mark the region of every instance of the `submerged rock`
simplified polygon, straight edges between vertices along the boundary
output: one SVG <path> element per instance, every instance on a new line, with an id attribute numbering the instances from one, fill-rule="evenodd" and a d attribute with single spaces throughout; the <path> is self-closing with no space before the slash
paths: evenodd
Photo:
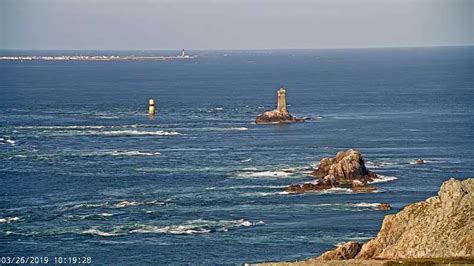
<path id="1" fill-rule="evenodd" d="M 474 177 L 461 181 L 452 178 L 442 184 L 437 196 L 429 198 L 425 201 L 414 203 L 407 206 L 399 213 L 386 216 L 377 237 L 362 245 L 359 252 L 353 252 L 357 245 L 350 242 L 332 251 L 328 251 L 319 257 L 320 260 L 349 259 L 404 259 L 427 258 L 449 258 L 470 257 L 474 256 Z"/>
<path id="2" fill-rule="evenodd" d="M 391 210 L 391 206 L 387 203 L 381 203 L 377 205 L 376 208 L 378 210 Z"/>
<path id="3" fill-rule="evenodd" d="M 377 175 L 366 168 L 364 160 L 360 152 L 353 149 L 348 149 L 350 150 L 338 152 L 335 157 L 321 159 L 318 168 L 310 174 L 316 178 L 316 180 L 310 183 L 306 183 L 301 185 L 292 185 L 287 188 L 288 192 L 300 193 L 305 192 L 321 190 L 336 187 L 350 188 L 355 192 L 371 192 L 376 190 L 376 188 L 368 185 L 368 183 L 377 179 Z"/>
<path id="4" fill-rule="evenodd" d="M 417 159 L 415 162 L 415 164 L 423 164 L 426 162 L 422 159 Z"/>
<path id="5" fill-rule="evenodd" d="M 303 122 L 306 120 L 302 118 L 296 118 L 291 115 L 287 110 L 286 103 L 286 91 L 284 88 L 280 88 L 277 93 L 277 109 L 270 111 L 265 112 L 257 116 L 255 123 L 258 124 L 267 124 L 286 123 Z"/>

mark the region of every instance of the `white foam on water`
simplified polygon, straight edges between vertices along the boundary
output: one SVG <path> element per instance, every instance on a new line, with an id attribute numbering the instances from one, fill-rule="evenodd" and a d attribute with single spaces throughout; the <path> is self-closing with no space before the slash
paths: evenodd
<path id="1" fill-rule="evenodd" d="M 381 204 L 379 203 L 374 203 L 360 202 L 362 203 L 356 203 L 350 205 L 357 207 L 370 208 L 375 208 Z"/>
<path id="2" fill-rule="evenodd" d="M 193 228 L 195 227 L 191 225 L 187 225 L 169 226 L 161 227 L 150 225 L 144 225 L 140 228 L 131 230 L 130 233 L 158 233 L 179 234 L 199 234 L 208 233 L 212 231 L 210 229 L 198 228 Z"/>
<path id="3" fill-rule="evenodd" d="M 203 128 L 198 128 L 198 130 L 213 131 L 245 131 L 250 130 L 246 127 L 205 127 Z"/>
<path id="4" fill-rule="evenodd" d="M 241 227 L 247 227 L 260 226 L 266 224 L 262 221 L 260 221 L 255 223 L 244 219 L 234 220 L 222 220 L 216 221 L 200 219 L 186 221 L 182 224 L 165 226 L 147 225 L 137 225 L 129 231 L 132 233 L 147 233 L 170 234 L 201 234 L 215 232 L 226 232 L 230 230 L 237 229 Z"/>
<path id="5" fill-rule="evenodd" d="M 144 204 L 144 202 L 130 201 L 125 200 L 117 203 L 113 205 L 112 204 L 112 208 L 123 208 L 135 206 L 142 205 Z"/>
<path id="6" fill-rule="evenodd" d="M 53 130 L 60 129 L 58 130 L 73 129 L 102 129 L 106 127 L 107 126 L 99 125 L 68 125 L 70 126 L 62 125 L 58 125 L 54 126 L 19 126 L 14 128 L 21 129 L 38 129 L 49 130 Z"/>
<path id="7" fill-rule="evenodd" d="M 44 131 L 40 134 L 45 134 L 49 136 L 111 136 L 109 137 L 116 136 L 171 136 L 184 135 L 179 132 L 175 131 L 153 130 L 142 130 L 132 129 L 110 130 L 114 127 L 110 127 L 106 128 L 103 128 L 99 130 L 92 130 L 89 128 L 85 128 L 80 130 L 70 129 L 72 128 L 66 129 L 52 130 L 48 131 Z"/>
<path id="8" fill-rule="evenodd" d="M 345 188 L 335 187 L 333 188 L 328 189 L 324 190 L 318 191 L 317 192 L 325 194 L 323 193 L 352 193 L 350 194 L 355 193 L 349 188 Z"/>
<path id="9" fill-rule="evenodd" d="M 285 188 L 288 186 L 284 185 L 238 185 L 240 186 L 218 187 L 209 187 L 205 189 L 208 190 L 224 190 L 243 189 L 252 189 L 265 188 L 276 189 L 281 188 Z"/>
<path id="10" fill-rule="evenodd" d="M 238 172 L 236 175 L 239 177 L 245 178 L 266 177 L 287 177 L 292 175 L 294 173 L 291 173 L 283 171 L 247 171 L 245 172 Z"/>
<path id="11" fill-rule="evenodd" d="M 111 213 L 100 213 L 96 215 L 104 217 L 110 217 L 114 215 Z"/>
<path id="12" fill-rule="evenodd" d="M 90 135 L 94 135 L 115 136 L 169 136 L 182 135 L 181 133 L 174 131 L 165 131 L 161 130 L 155 131 L 149 131 L 129 130 L 119 130 L 117 131 L 90 131 L 85 134 Z"/>
<path id="13" fill-rule="evenodd" d="M 248 227 L 253 225 L 252 222 L 248 221 L 243 221 L 236 226 L 243 226 Z"/>
<path id="14" fill-rule="evenodd" d="M 365 163 L 368 169 L 372 168 L 374 169 L 383 168 L 389 166 L 395 165 L 398 163 L 384 161 L 374 162 L 370 161 L 366 161 Z"/>
<path id="15" fill-rule="evenodd" d="M 435 163 L 439 161 L 427 160 L 423 159 L 423 163 L 419 165 L 422 165 L 428 163 Z M 418 165 L 417 160 L 413 160 L 409 161 L 409 164 L 413 165 L 417 165 L 417 163 Z"/>
<path id="16" fill-rule="evenodd" d="M 18 217 L 6 217 L 4 218 L 0 218 L 0 223 L 10 223 L 19 221 L 21 219 Z"/>
<path id="17" fill-rule="evenodd" d="M 293 194 L 293 193 L 285 191 L 277 191 L 275 192 L 250 192 L 244 193 L 241 195 L 245 197 L 266 196 L 282 195 L 286 195 Z"/>
<path id="18" fill-rule="evenodd" d="M 158 152 L 150 152 L 132 151 L 113 151 L 109 152 L 105 152 L 104 154 L 114 156 L 153 156 L 160 155 L 160 153 Z"/>
<path id="19" fill-rule="evenodd" d="M 61 208 L 62 211 L 70 211 L 78 209 L 87 208 L 104 208 L 108 206 L 108 202 L 103 202 L 105 203 L 83 203 L 77 204 L 70 206 L 66 206 Z"/>
<path id="20" fill-rule="evenodd" d="M 91 203 L 81 203 L 70 206 L 66 206 L 61 208 L 62 211 L 70 211 L 78 209 L 91 208 L 97 208 L 116 209 L 145 205 L 165 205 L 168 200 L 167 200 L 162 201 L 158 200 L 132 201 L 124 200 L 114 203 L 107 202 Z"/>
<path id="21" fill-rule="evenodd" d="M 9 145 L 15 146 L 16 145 L 16 141 L 15 141 L 12 139 L 8 137 L 0 137 L 0 144 L 11 144 Z"/>
<path id="22" fill-rule="evenodd" d="M 123 235 L 123 234 L 115 232 L 105 232 L 98 229 L 96 229 L 90 228 L 92 229 L 89 229 L 82 231 L 83 234 L 87 234 L 99 236 L 106 237 L 110 237 Z"/>
<path id="23" fill-rule="evenodd" d="M 380 183 L 391 182 L 389 181 L 397 180 L 398 178 L 394 176 L 386 176 L 378 174 L 378 178 L 370 182 L 368 182 L 369 184 Z"/>
<path id="24" fill-rule="evenodd" d="M 242 162 L 249 162 L 253 160 L 250 158 L 246 159 L 240 161 Z"/>
<path id="25" fill-rule="evenodd" d="M 68 215 L 65 217 L 72 219 L 88 220 L 89 219 L 99 219 L 104 218 L 111 217 L 114 215 L 111 213 L 100 213 L 96 214 L 76 215 Z"/>

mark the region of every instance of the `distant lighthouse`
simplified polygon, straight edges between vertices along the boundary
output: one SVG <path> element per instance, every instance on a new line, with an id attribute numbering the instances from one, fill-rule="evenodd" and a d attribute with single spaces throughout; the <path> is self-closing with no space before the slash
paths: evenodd
<path id="1" fill-rule="evenodd" d="M 282 86 L 277 92 L 277 111 L 281 113 L 285 113 L 287 112 L 286 101 L 286 91 Z"/>

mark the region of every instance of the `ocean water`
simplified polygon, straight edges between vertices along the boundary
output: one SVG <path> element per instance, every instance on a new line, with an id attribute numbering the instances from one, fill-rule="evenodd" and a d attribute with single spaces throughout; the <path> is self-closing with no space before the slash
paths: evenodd
<path id="1" fill-rule="evenodd" d="M 364 241 L 376 235 L 385 214 L 397 212 L 408 204 L 435 195 L 443 181 L 453 176 L 463 179 L 474 175 L 474 47 L 450 47 L 446 48 L 421 48 L 273 51 L 192 51 L 199 56 L 193 60 L 144 61 L 0 61 L 0 256 L 90 256 L 95 264 L 169 264 L 173 263 L 228 264 L 302 259 L 317 255 L 344 241 Z M 353 193 L 340 189 L 325 192 L 294 195 L 282 193 L 287 185 L 312 180 L 306 175 L 321 158 L 349 148 L 359 149 L 367 161 L 368 167 L 389 181 L 375 184 L 377 193 Z M 313 118 L 305 123 L 286 125 L 255 125 L 253 121 L 257 114 L 275 107 L 276 91 L 281 85 L 286 87 L 290 113 L 297 116 Z M 155 98 L 158 112 L 154 120 L 147 117 L 147 99 Z M 18 54 L 55 54 L 72 52 L 1 51 L 1 55 Z M 373 204 L 388 202 L 394 208 L 387 212 L 373 210 Z M 412 164 L 418 157 L 428 161 L 423 165 Z M 128 54 L 139 53 L 122 51 L 101 54 Z M 158 51 L 139 54 L 164 54 Z"/>

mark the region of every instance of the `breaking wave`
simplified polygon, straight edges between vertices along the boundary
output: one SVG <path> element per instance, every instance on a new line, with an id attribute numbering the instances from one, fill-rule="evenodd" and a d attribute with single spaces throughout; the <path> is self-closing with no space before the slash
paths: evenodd
<path id="1" fill-rule="evenodd" d="M 380 183 L 391 182 L 389 181 L 397 180 L 398 178 L 394 176 L 386 176 L 378 174 L 377 176 L 380 178 L 378 178 L 373 181 L 369 182 L 369 184 Z"/>
<path id="2" fill-rule="evenodd" d="M 100 220 L 108 218 L 113 216 L 113 214 L 111 213 L 99 213 L 97 214 L 78 215 L 70 215 L 66 216 L 67 219 L 74 220 Z"/>
<path id="3" fill-rule="evenodd" d="M 269 177 L 286 177 L 290 176 L 294 174 L 292 171 L 278 170 L 280 171 L 264 171 L 248 170 L 244 170 L 237 173 L 236 176 L 242 178 L 253 178 L 264 177 L 262 178 Z"/>
<path id="4" fill-rule="evenodd" d="M 116 150 L 114 151 L 110 151 L 98 152 L 83 154 L 83 156 L 129 156 L 156 156 L 161 154 L 158 152 L 152 152 L 132 151 L 124 151 Z"/>
<path id="5" fill-rule="evenodd" d="M 358 203 L 350 204 L 356 207 L 369 208 L 375 208 L 381 204 L 379 203 L 372 203 L 360 202 L 362 203 Z"/>
<path id="6" fill-rule="evenodd" d="M 88 229 L 84 231 L 83 230 L 82 234 L 87 234 L 99 236 L 106 237 L 120 236 L 125 234 L 123 233 L 121 233 L 112 231 L 108 232 L 102 231 L 98 229 Z"/>
<path id="7" fill-rule="evenodd" d="M 396 165 L 396 163 L 392 162 L 379 161 L 375 162 L 371 161 L 366 161 L 365 163 L 368 168 L 378 169 L 379 168 L 383 168 L 389 166 Z"/>
<path id="8" fill-rule="evenodd" d="M 266 196 L 283 195 L 287 195 L 292 194 L 292 193 L 285 191 L 278 191 L 274 192 L 253 192 L 243 193 L 242 196 L 249 197 L 262 196 Z"/>
<path id="9" fill-rule="evenodd" d="M 155 130 L 158 126 L 154 125 L 118 125 L 114 126 L 96 125 L 72 125 L 70 126 L 31 126 L 15 127 L 15 129 L 30 129 L 37 130 L 38 134 L 43 134 L 51 136 L 168 136 L 183 135 L 179 132 L 175 131 Z"/>
<path id="10" fill-rule="evenodd" d="M 18 129 L 28 129 L 49 130 L 74 130 L 95 129 L 111 129 L 120 128 L 124 129 L 129 128 L 143 128 L 162 127 L 158 125 L 148 124 L 131 124 L 129 125 L 61 125 L 43 126 L 37 125 L 39 126 L 17 126 L 13 128 Z"/>
<path id="11" fill-rule="evenodd" d="M 233 220 L 222 220 L 216 221 L 201 219 L 187 221 L 181 224 L 169 225 L 162 226 L 158 225 L 142 224 L 116 226 L 110 230 L 107 230 L 96 227 L 85 230 L 80 233 L 84 234 L 88 234 L 105 237 L 119 236 L 129 234 L 162 234 L 189 235 L 210 233 L 217 232 L 226 232 L 232 230 L 236 230 L 240 228 L 246 228 L 265 225 L 264 221 L 253 222 L 245 219 Z"/>
<path id="12" fill-rule="evenodd" d="M 5 137 L 0 137 L 0 144 L 9 144 L 13 146 L 16 145 L 16 141 L 12 139 L 9 137 L 3 136 Z"/>
<path id="13" fill-rule="evenodd" d="M 420 164 L 416 161 L 418 160 L 412 160 L 408 162 L 410 163 L 408 164 L 415 165 Z M 423 162 L 422 164 L 430 163 L 434 163 L 436 161 L 428 160 L 424 160 L 423 158 Z"/>
<path id="14" fill-rule="evenodd" d="M 0 218 L 0 223 L 10 223 L 19 221 L 21 219 L 18 217 L 6 217 L 4 218 Z"/>
<path id="15" fill-rule="evenodd" d="M 356 192 L 354 192 L 349 188 L 345 188 L 335 187 L 328 189 L 319 191 L 316 193 L 323 193 L 321 194 L 330 193 L 342 193 L 346 194 L 346 193 L 350 194 L 354 194 Z"/>
<path id="16" fill-rule="evenodd" d="M 181 133 L 174 131 L 165 131 L 161 130 L 155 131 L 149 131 L 129 130 L 118 130 L 114 131 L 89 131 L 77 133 L 80 135 L 88 135 L 109 136 L 169 136 L 182 135 Z"/>
<path id="17" fill-rule="evenodd" d="M 204 128 L 199 128 L 196 130 L 211 131 L 245 131 L 250 130 L 246 127 L 202 127 Z"/>
<path id="18" fill-rule="evenodd" d="M 80 209 L 90 209 L 94 208 L 113 209 L 117 209 L 137 206 L 146 205 L 165 205 L 169 200 L 160 201 L 160 200 L 137 201 L 133 201 L 123 200 L 124 201 L 114 202 L 110 202 L 88 203 L 81 203 L 69 206 L 62 207 L 61 210 L 64 211 L 70 211 Z"/>

